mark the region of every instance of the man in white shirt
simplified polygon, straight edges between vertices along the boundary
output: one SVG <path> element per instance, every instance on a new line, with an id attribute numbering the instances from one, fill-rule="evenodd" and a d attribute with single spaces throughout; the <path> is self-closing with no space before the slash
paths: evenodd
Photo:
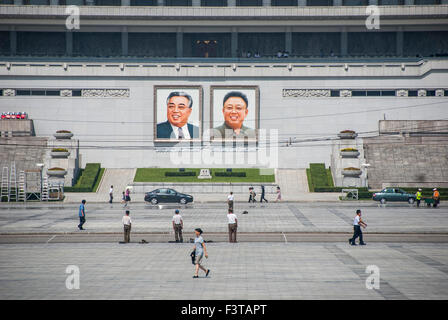
<path id="1" fill-rule="evenodd" d="M 124 226 L 124 241 L 125 243 L 129 243 L 130 241 L 130 237 L 131 227 L 132 221 L 129 215 L 130 213 L 129 209 L 128 211 L 127 209 L 124 217 L 123 215 L 122 222 Z"/>
<path id="2" fill-rule="evenodd" d="M 362 226 L 363 228 L 367 227 L 367 224 L 362 221 L 361 216 L 361 210 L 358 209 L 356 212 L 357 215 L 355 217 L 353 223 L 354 229 L 354 233 L 353 237 L 349 239 L 349 243 L 354 246 L 356 245 L 355 241 L 358 236 L 360 240 L 359 244 L 362 245 L 366 245 L 366 244 L 363 240 L 363 236 L 361 228 Z"/>
<path id="3" fill-rule="evenodd" d="M 236 243 L 238 222 L 237 217 L 233 212 L 233 209 L 229 209 L 228 212 L 227 216 L 228 220 L 229 240 L 230 243 Z"/>
<path id="4" fill-rule="evenodd" d="M 113 185 L 111 185 L 109 193 L 110 198 L 109 203 L 112 204 L 113 198 Z"/>
<path id="5" fill-rule="evenodd" d="M 228 194 L 228 201 L 227 199 L 228 204 L 228 208 L 229 210 L 233 210 L 234 198 L 233 192 L 230 192 L 229 196 Z"/>
<path id="6" fill-rule="evenodd" d="M 177 208 L 175 211 L 175 214 L 172 219 L 172 223 L 175 235 L 175 239 L 176 243 L 179 242 L 183 242 L 182 230 L 183 228 L 183 220 L 181 214 L 180 216 L 179 211 Z"/>

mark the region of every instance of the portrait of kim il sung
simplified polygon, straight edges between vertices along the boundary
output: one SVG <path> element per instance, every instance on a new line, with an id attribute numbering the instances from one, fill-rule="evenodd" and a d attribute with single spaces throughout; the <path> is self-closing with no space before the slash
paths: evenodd
<path id="1" fill-rule="evenodd" d="M 154 86 L 154 118 L 156 124 L 154 128 L 155 141 L 163 141 L 174 142 L 200 140 L 201 136 L 202 94 L 202 88 L 197 86 L 174 87 L 162 86 Z"/>
<path id="2" fill-rule="evenodd" d="M 212 86 L 211 91 L 211 132 L 212 139 L 217 140 L 227 140 L 231 139 L 240 140 L 256 140 L 258 127 L 259 103 L 259 90 L 257 86 L 240 86 L 236 87 Z"/>

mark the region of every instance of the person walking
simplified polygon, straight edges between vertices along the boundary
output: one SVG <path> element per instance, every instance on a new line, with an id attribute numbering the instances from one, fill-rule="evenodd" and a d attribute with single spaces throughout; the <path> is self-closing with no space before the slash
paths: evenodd
<path id="1" fill-rule="evenodd" d="M 261 185 L 261 192 L 260 203 L 262 203 L 264 199 L 265 202 L 269 202 L 268 201 L 265 197 L 265 189 L 264 185 Z"/>
<path id="2" fill-rule="evenodd" d="M 276 189 L 277 195 L 277 197 L 275 201 L 277 202 L 282 200 L 280 187 L 278 185 L 277 187 L 277 191 Z"/>
<path id="3" fill-rule="evenodd" d="M 110 196 L 109 203 L 112 204 L 113 198 L 113 185 L 111 185 L 109 192 L 109 198 Z"/>
<path id="4" fill-rule="evenodd" d="M 198 275 L 199 269 L 204 270 L 206 278 L 209 274 L 211 269 L 205 269 L 201 264 L 202 259 L 204 255 L 208 259 L 208 255 L 207 251 L 202 235 L 203 231 L 199 228 L 195 228 L 195 235 L 196 237 L 194 241 L 194 247 L 193 251 L 195 252 L 195 273 L 193 277 L 194 278 L 198 278 Z"/>
<path id="5" fill-rule="evenodd" d="M 83 226 L 86 221 L 86 207 L 85 209 L 86 200 L 82 200 L 82 201 L 79 207 L 79 216 L 80 222 L 78 226 L 79 230 L 84 230 L 83 227 Z"/>
<path id="6" fill-rule="evenodd" d="M 229 196 L 228 194 L 227 204 L 228 202 L 228 208 L 229 210 L 233 210 L 234 201 L 234 197 L 233 192 L 230 192 Z"/>
<path id="7" fill-rule="evenodd" d="M 236 215 L 234 214 L 232 209 L 229 209 L 227 214 L 228 222 L 229 242 L 232 243 L 236 243 L 237 241 L 237 236 L 238 220 Z"/>
<path id="8" fill-rule="evenodd" d="M 248 203 L 255 203 L 256 201 L 256 192 L 255 194 L 254 189 L 253 187 L 249 187 L 249 198 Z"/>
<path id="9" fill-rule="evenodd" d="M 127 188 L 126 189 L 125 195 L 126 197 L 126 205 L 131 201 L 130 194 L 131 192 L 129 187 Z"/>
<path id="10" fill-rule="evenodd" d="M 416 193 L 416 206 L 419 207 L 422 199 L 422 189 L 419 188 L 417 192 Z"/>
<path id="11" fill-rule="evenodd" d="M 179 213 L 179 211 L 177 208 L 175 211 L 175 214 L 172 219 L 172 224 L 175 236 L 175 241 L 176 243 L 181 242 L 182 244 L 183 240 L 182 230 L 183 228 L 183 221 L 182 217 Z"/>
<path id="12" fill-rule="evenodd" d="M 130 237 L 132 221 L 129 215 L 131 211 L 127 210 L 126 210 L 125 214 L 122 219 L 122 222 L 124 226 L 124 241 L 125 243 L 129 243 L 130 241 Z"/>
<path id="13" fill-rule="evenodd" d="M 439 205 L 440 201 L 440 194 L 438 190 L 436 189 L 438 188 L 434 188 L 433 191 L 433 198 L 434 202 L 433 207 L 435 208 Z"/>
<path id="14" fill-rule="evenodd" d="M 366 244 L 363 240 L 363 236 L 361 228 L 362 226 L 363 228 L 367 227 L 367 224 L 362 221 L 361 216 L 361 211 L 359 208 L 356 212 L 356 215 L 353 222 L 354 229 L 354 233 L 352 238 L 348 239 L 349 243 L 354 246 L 356 245 L 355 241 L 359 236 L 359 244 L 362 245 L 366 245 Z"/>
<path id="15" fill-rule="evenodd" d="M 122 199 L 121 204 L 123 204 L 123 207 L 126 207 L 127 205 L 125 191 L 123 191 L 122 194 Z"/>

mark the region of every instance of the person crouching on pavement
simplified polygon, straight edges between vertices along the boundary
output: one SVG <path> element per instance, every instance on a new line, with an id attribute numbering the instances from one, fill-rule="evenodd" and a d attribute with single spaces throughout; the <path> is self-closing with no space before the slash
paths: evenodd
<path id="1" fill-rule="evenodd" d="M 126 210 L 125 215 L 126 216 L 123 216 L 122 220 L 124 227 L 124 241 L 125 243 L 129 243 L 130 242 L 130 238 L 131 228 L 132 221 L 129 215 L 130 214 L 129 210 Z"/>
<path id="2" fill-rule="evenodd" d="M 195 273 L 193 277 L 194 278 L 198 278 L 198 275 L 199 269 L 204 270 L 206 278 L 209 275 L 210 271 L 209 269 L 205 269 L 201 264 L 202 259 L 204 255 L 208 259 L 208 255 L 204 241 L 201 235 L 202 235 L 203 231 L 199 228 L 198 227 L 195 231 L 196 238 L 195 238 L 194 242 L 195 260 Z"/>
<path id="3" fill-rule="evenodd" d="M 357 215 L 355 217 L 353 223 L 354 229 L 354 233 L 353 237 L 349 239 L 349 243 L 354 246 L 355 245 L 356 245 L 355 241 L 358 236 L 360 240 L 359 244 L 362 245 L 366 245 L 366 244 L 363 240 L 363 236 L 361 228 L 361 226 L 365 228 L 366 226 L 367 228 L 367 224 L 364 223 L 361 218 L 361 210 L 358 209 L 356 212 Z"/>

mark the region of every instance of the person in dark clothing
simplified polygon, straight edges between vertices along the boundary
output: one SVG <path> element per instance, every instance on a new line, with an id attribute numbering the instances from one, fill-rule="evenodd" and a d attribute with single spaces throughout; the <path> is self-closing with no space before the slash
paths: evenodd
<path id="1" fill-rule="evenodd" d="M 260 202 L 263 202 L 263 200 L 267 202 L 269 201 L 265 198 L 265 188 L 263 184 L 261 187 L 261 193 Z"/>
<path id="2" fill-rule="evenodd" d="M 366 244 L 363 240 L 363 236 L 361 228 L 362 226 L 363 228 L 367 227 L 367 224 L 362 221 L 361 216 L 361 210 L 358 209 L 356 212 L 357 215 L 355 217 L 353 223 L 354 229 L 354 233 L 352 238 L 348 239 L 349 243 L 352 245 L 356 245 L 355 241 L 359 236 L 359 244 L 362 245 L 366 245 Z"/>
<path id="3" fill-rule="evenodd" d="M 79 230 L 84 230 L 83 227 L 83 226 L 86 221 L 85 208 L 86 200 L 82 200 L 82 202 L 80 206 L 79 207 L 79 216 L 80 222 L 78 226 Z"/>

